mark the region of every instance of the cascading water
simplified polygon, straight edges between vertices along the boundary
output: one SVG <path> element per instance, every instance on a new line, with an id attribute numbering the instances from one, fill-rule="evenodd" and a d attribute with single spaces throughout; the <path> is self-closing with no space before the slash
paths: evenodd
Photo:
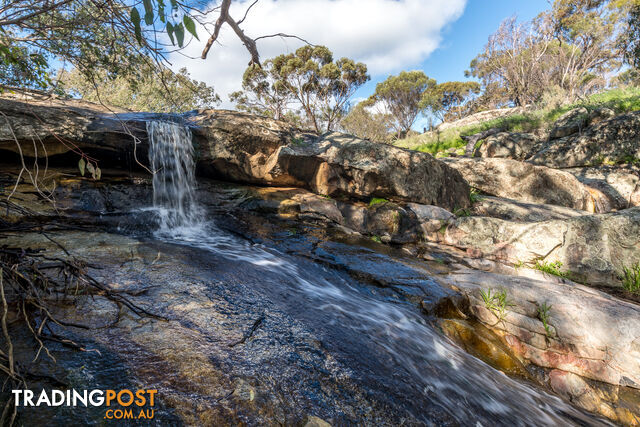
<path id="1" fill-rule="evenodd" d="M 191 131 L 188 127 L 180 124 L 166 121 L 148 121 L 146 125 L 150 143 L 149 160 L 153 173 L 153 204 L 160 217 L 160 233 L 174 233 L 178 230 L 196 226 L 202 222 L 202 211 L 197 203 L 195 196 L 196 183 L 195 178 L 195 165 Z"/>

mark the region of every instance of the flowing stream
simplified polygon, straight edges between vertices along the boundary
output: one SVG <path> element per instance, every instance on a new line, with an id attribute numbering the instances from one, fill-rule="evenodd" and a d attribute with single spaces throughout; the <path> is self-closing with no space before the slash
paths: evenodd
<path id="1" fill-rule="evenodd" d="M 533 386 L 514 380 L 461 350 L 427 323 L 415 305 L 399 303 L 369 292 L 363 284 L 332 272 L 326 268 L 284 253 L 276 248 L 250 243 L 218 228 L 214 222 L 205 220 L 205 209 L 197 204 L 192 143 L 190 129 L 174 123 L 148 122 L 148 129 L 151 140 L 150 162 L 156 172 L 153 178 L 154 206 L 161 218 L 157 239 L 174 244 L 191 247 L 216 259 L 224 259 L 251 275 L 260 278 L 265 287 L 286 296 L 287 301 L 293 300 L 300 318 L 318 323 L 314 326 L 337 331 L 345 338 L 345 345 L 335 344 L 338 351 L 350 352 L 347 342 L 353 339 L 356 347 L 369 349 L 372 353 L 359 356 L 371 359 L 366 366 L 376 366 L 380 386 L 398 396 L 398 406 L 404 406 L 403 398 L 410 399 L 420 412 L 420 399 L 424 400 L 426 406 L 443 411 L 456 422 L 465 425 L 569 425 L 573 424 L 594 425 L 602 423 Z M 439 417 L 430 418 L 425 407 L 422 421 L 438 423 Z"/>

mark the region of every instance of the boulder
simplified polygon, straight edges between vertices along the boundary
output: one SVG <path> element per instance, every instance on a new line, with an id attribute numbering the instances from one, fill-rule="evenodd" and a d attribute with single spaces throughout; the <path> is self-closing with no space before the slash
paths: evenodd
<path id="1" fill-rule="evenodd" d="M 549 139 L 557 139 L 580 132 L 587 126 L 589 117 L 589 111 L 584 107 L 579 107 L 564 114 L 555 122 L 549 135 Z"/>
<path id="2" fill-rule="evenodd" d="M 564 171 L 571 173 L 583 184 L 604 194 L 613 208 L 618 210 L 640 205 L 640 167 L 629 165 L 625 167 L 615 166 L 602 166 L 597 167 L 569 168 Z"/>
<path id="3" fill-rule="evenodd" d="M 510 199 L 487 196 L 482 196 L 478 202 L 474 203 L 471 211 L 473 215 L 484 216 L 519 222 L 538 222 L 556 219 L 565 219 L 585 215 L 584 211 L 569 208 L 560 206 L 545 204 L 537 204 L 521 202 Z"/>
<path id="4" fill-rule="evenodd" d="M 446 164 L 459 171 L 469 184 L 486 194 L 515 200 L 530 203 L 557 205 L 590 212 L 596 211 L 597 204 L 593 194 L 570 173 L 541 166 L 536 166 L 531 164 L 510 159 L 490 158 L 449 158 L 443 160 Z"/>
<path id="5" fill-rule="evenodd" d="M 210 110 L 200 112 L 188 118 L 195 124 L 194 133 L 199 150 L 198 168 L 200 173 L 212 177 L 257 184 L 301 187 L 326 196 L 368 199 L 373 197 L 435 205 L 450 209 L 469 206 L 469 187 L 459 173 L 428 154 L 364 140 L 348 135 L 337 133 L 330 133 L 317 137 L 313 135 L 300 133 L 283 122 L 235 112 Z"/>
<path id="6" fill-rule="evenodd" d="M 478 148 L 474 152 L 474 157 L 488 157 L 509 158 L 518 160 L 522 160 L 533 154 L 540 143 L 538 139 L 534 134 L 526 133 L 518 133 L 500 132 L 486 138 Z"/>
<path id="7" fill-rule="evenodd" d="M 620 277 L 625 267 L 629 268 L 640 263 L 640 206 L 607 214 L 590 215 L 532 223 L 525 223 L 486 217 L 460 217 L 446 228 L 439 241 L 464 250 L 472 257 L 506 261 L 515 264 L 527 264 L 533 267 L 536 262 L 560 262 L 562 266 L 561 270 L 569 277 L 581 282 L 600 286 L 621 287 Z"/>
<path id="8" fill-rule="evenodd" d="M 146 142 L 146 121 L 155 118 L 162 118 L 166 116 L 147 113 L 130 113 L 123 110 L 81 101 L 42 97 L 27 100 L 20 98 L 2 96 L 0 100 L 0 110 L 4 115 L 0 120 L 0 150 L 9 151 L 17 154 L 21 152 L 24 156 L 41 158 L 74 153 L 75 163 L 79 158 L 81 152 L 104 163 L 127 166 L 131 163 L 135 154 L 144 164 L 147 160 L 147 143 L 140 144 L 135 142 Z"/>
<path id="9" fill-rule="evenodd" d="M 574 134 L 551 140 L 544 144 L 539 151 L 528 159 L 533 164 L 556 168 L 567 168 L 591 166 L 596 166 L 606 163 L 637 163 L 640 158 L 640 110 L 620 115 L 588 127 L 579 134 Z"/>

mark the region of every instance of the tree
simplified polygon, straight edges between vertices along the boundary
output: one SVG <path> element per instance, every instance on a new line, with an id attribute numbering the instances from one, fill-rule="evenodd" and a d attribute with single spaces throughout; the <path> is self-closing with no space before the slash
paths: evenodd
<path id="1" fill-rule="evenodd" d="M 341 124 L 342 128 L 347 132 L 352 134 L 360 138 L 378 142 L 383 142 L 387 143 L 391 141 L 393 128 L 392 124 L 393 120 L 391 115 L 371 112 L 365 103 L 361 102 L 351 109 L 349 113 L 342 119 Z"/>
<path id="2" fill-rule="evenodd" d="M 153 70 L 144 73 L 141 80 L 133 82 L 123 77 L 110 78 L 104 71 L 94 72 L 94 79 L 90 80 L 77 69 L 61 73 L 60 81 L 63 89 L 72 95 L 80 95 L 83 99 L 94 102 L 100 102 L 105 99 L 112 105 L 136 111 L 165 112 L 183 112 L 200 108 L 211 108 L 219 103 L 220 99 L 212 87 L 192 79 L 185 68 L 180 69 L 177 74 L 166 68 L 157 73 Z M 158 73 L 162 78 L 157 78 Z"/>
<path id="3" fill-rule="evenodd" d="M 230 100 L 236 103 L 237 110 L 246 111 L 255 114 L 267 116 L 279 120 L 284 118 L 292 101 L 292 96 L 286 81 L 280 76 L 279 72 L 282 68 L 282 61 L 284 61 L 284 56 L 278 57 L 265 61 L 262 67 L 256 64 L 251 64 L 245 71 L 243 76 L 242 91 L 237 91 L 230 94 Z"/>
<path id="4" fill-rule="evenodd" d="M 422 101 L 430 106 L 431 110 L 442 120 L 457 119 L 461 118 L 468 113 L 468 108 L 464 108 L 472 97 L 480 93 L 480 84 L 472 81 L 468 82 L 452 81 L 439 84 L 430 90 L 426 91 Z"/>
<path id="5" fill-rule="evenodd" d="M 293 111 L 287 106 L 292 103 L 299 105 L 311 126 L 317 132 L 333 130 L 348 110 L 348 101 L 356 90 L 370 78 L 365 65 L 344 57 L 334 62 L 332 52 L 324 46 L 302 46 L 294 54 L 282 55 L 265 62 L 267 68 L 263 70 L 251 64 L 245 73 L 242 92 L 236 92 L 231 95 L 241 109 L 258 112 L 280 118 Z"/>
<path id="6" fill-rule="evenodd" d="M 610 5 L 619 12 L 622 17 L 624 23 L 623 28 L 618 38 L 618 46 L 621 50 L 624 61 L 633 68 L 640 69 L 640 0 L 615 0 Z"/>
<path id="7" fill-rule="evenodd" d="M 389 114 L 393 117 L 393 128 L 398 135 L 404 135 L 409 131 L 417 118 L 428 107 L 423 101 L 423 96 L 426 90 L 435 87 L 436 81 L 428 77 L 421 71 L 404 71 L 396 76 L 390 76 L 384 81 L 376 85 L 376 89 L 373 95 L 368 99 L 367 104 L 371 106 L 378 104 Z"/>

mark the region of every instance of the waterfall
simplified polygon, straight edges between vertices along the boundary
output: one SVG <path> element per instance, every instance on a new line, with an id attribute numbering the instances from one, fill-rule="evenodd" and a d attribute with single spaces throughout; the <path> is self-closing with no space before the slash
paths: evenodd
<path id="1" fill-rule="evenodd" d="M 194 152 L 191 132 L 188 127 L 176 123 L 164 121 L 148 121 L 146 125 L 150 143 L 149 160 L 153 173 L 153 199 L 154 207 L 160 215 L 160 232 L 174 233 L 176 229 L 193 227 L 202 222 L 202 210 L 196 200 L 195 193 L 196 186 Z"/>

